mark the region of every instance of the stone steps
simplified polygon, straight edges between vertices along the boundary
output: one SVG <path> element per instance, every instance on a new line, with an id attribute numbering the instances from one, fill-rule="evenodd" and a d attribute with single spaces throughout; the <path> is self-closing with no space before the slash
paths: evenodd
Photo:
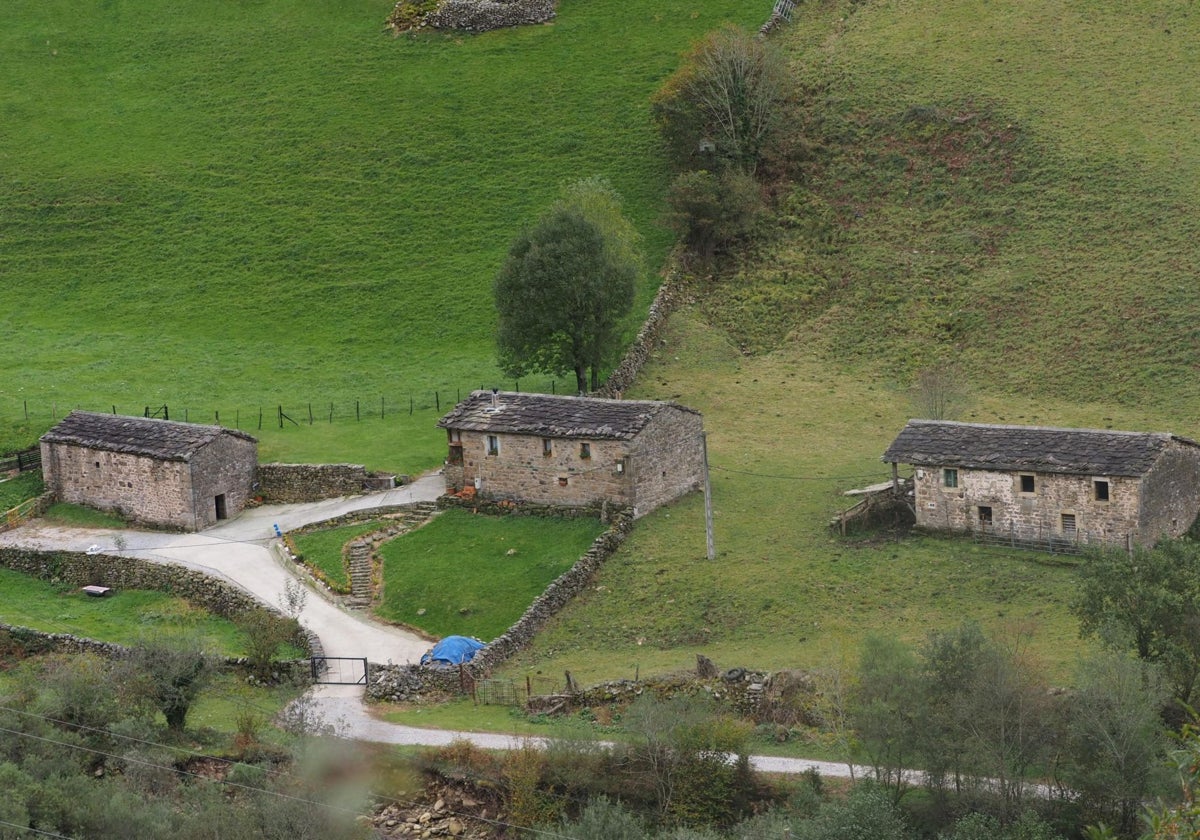
<path id="1" fill-rule="evenodd" d="M 374 570 L 375 564 L 374 553 L 375 541 L 369 537 L 362 541 L 353 543 L 349 546 L 347 562 L 351 585 L 351 593 L 346 599 L 346 605 L 355 608 L 368 608 L 375 597 L 374 584 Z M 396 524 L 389 528 L 384 539 L 393 539 L 427 522 L 438 510 L 435 503 L 422 502 L 414 505 L 409 509 L 396 514 L 391 514 L 387 518 Z"/>

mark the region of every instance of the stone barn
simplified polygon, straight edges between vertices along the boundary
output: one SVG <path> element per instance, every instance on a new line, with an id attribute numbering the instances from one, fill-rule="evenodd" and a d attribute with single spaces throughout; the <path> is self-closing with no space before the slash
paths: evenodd
<path id="1" fill-rule="evenodd" d="M 916 526 L 936 530 L 969 531 L 1019 543 L 1085 543 L 1150 545 L 1161 537 L 1176 537 L 1188 531 L 1200 511 L 1200 443 L 1173 434 L 911 420 L 883 455 L 884 462 L 912 464 Z"/>
<path id="2" fill-rule="evenodd" d="M 42 464 L 46 487 L 61 501 L 83 505 L 118 514 L 132 522 L 173 529 L 198 531 L 241 512 L 252 493 L 257 467 L 257 440 L 244 432 L 214 426 L 78 411 L 74 411 L 41 438 Z"/>
<path id="3" fill-rule="evenodd" d="M 448 492 L 472 487 L 485 498 L 570 506 L 585 506 L 604 502 L 631 509 L 635 517 L 643 515 L 689 491 L 703 487 L 704 451 L 702 416 L 695 410 L 668 402 L 476 391 L 437 423 L 447 431 L 449 452 L 444 471 Z"/>

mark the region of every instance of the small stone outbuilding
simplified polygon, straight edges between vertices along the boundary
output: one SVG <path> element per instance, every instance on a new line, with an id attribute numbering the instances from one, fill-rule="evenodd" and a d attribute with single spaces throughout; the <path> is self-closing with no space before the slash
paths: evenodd
<path id="1" fill-rule="evenodd" d="M 581 507 L 604 502 L 632 510 L 639 517 L 703 484 L 704 450 L 702 417 L 697 411 L 671 402 L 622 400 L 500 392 L 476 391 L 437 423 L 447 431 L 449 452 L 444 471 L 448 492 L 471 488 L 484 498 Z"/>
<path id="2" fill-rule="evenodd" d="M 1161 537 L 1176 537 L 1188 531 L 1200 511 L 1200 443 L 1173 434 L 911 420 L 883 455 L 884 462 L 912 465 L 916 526 L 935 530 L 966 531 L 995 535 L 1018 542 L 1057 540 L 1068 543 L 1133 544 L 1150 545 Z"/>
<path id="3" fill-rule="evenodd" d="M 61 501 L 83 505 L 118 514 L 134 523 L 196 532 L 239 513 L 253 493 L 257 464 L 257 440 L 249 434 L 221 427 L 80 411 L 74 411 L 41 438 L 43 476 L 47 487 Z"/>

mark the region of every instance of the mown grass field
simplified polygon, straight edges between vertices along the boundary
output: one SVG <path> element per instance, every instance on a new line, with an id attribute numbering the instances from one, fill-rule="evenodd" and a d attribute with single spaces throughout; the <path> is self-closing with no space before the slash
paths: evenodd
<path id="1" fill-rule="evenodd" d="M 6 511 L 25 501 L 34 498 L 44 492 L 44 485 L 40 471 L 29 471 L 0 482 L 0 512 Z"/>
<path id="2" fill-rule="evenodd" d="M 548 584 L 574 564 L 605 527 L 595 520 L 481 516 L 460 510 L 448 510 L 420 528 L 384 544 L 380 551 L 383 558 L 383 592 L 376 614 L 385 619 L 409 625 L 439 637 L 454 634 L 490 641 L 509 628 Z"/>
<path id="3" fill-rule="evenodd" d="M 159 0 L 20 1 L 9 5 L 0 42 L 0 408 L 1 441 L 30 439 L 71 406 L 135 413 L 167 403 L 174 418 L 256 427 L 259 406 L 269 415 L 262 431 L 265 458 L 367 461 L 370 466 L 411 471 L 436 464 L 434 391 L 445 408 L 455 391 L 500 383 L 493 359 L 490 285 L 513 236 L 542 212 L 568 180 L 600 173 L 612 180 L 646 241 L 646 267 L 631 333 L 652 295 L 670 236 L 657 225 L 667 174 L 649 118 L 648 97 L 691 40 L 726 19 L 754 25 L 769 9 L 727 1 L 565 0 L 554 24 L 471 37 L 435 34 L 393 39 L 382 31 L 390 0 L 350 0 L 302 4 L 265 0 L 235 7 L 213 0 L 179 6 Z M 345 432 L 357 399 L 368 415 L 383 397 L 396 416 L 413 402 L 428 408 L 417 433 L 383 422 L 368 431 Z M 334 430 L 271 426 L 278 405 L 307 426 L 309 402 L 320 419 L 335 403 Z M 550 388 L 548 379 L 521 383 L 524 389 Z"/>

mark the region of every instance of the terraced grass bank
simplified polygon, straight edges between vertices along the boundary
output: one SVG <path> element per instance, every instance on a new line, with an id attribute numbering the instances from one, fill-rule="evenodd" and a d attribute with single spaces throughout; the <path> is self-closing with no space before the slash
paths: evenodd
<path id="1" fill-rule="evenodd" d="M 383 558 L 383 598 L 376 611 L 380 617 L 418 628 L 436 636 L 467 635 L 490 641 L 510 627 L 548 584 L 573 565 L 605 528 L 598 520 L 508 516 L 502 517 L 476 515 L 460 510 L 448 510 L 419 529 L 385 543 L 379 552 Z"/>

